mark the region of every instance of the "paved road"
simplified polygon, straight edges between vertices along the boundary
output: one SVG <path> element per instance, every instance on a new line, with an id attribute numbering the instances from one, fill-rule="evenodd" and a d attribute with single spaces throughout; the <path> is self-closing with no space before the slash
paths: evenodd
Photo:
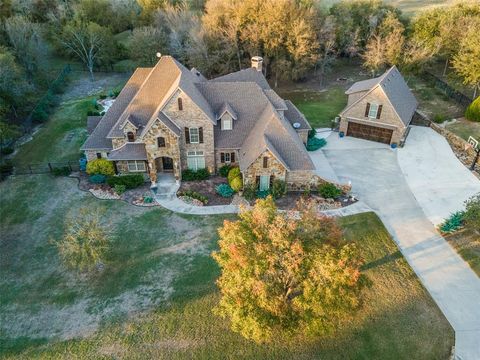
<path id="1" fill-rule="evenodd" d="M 352 191 L 378 214 L 393 237 L 407 260 L 455 330 L 456 338 L 456 358 L 464 360 L 470 359 L 475 360 L 480 359 L 480 280 L 475 274 L 442 237 L 438 234 L 414 196 L 397 161 L 398 150 L 393 150 L 384 145 L 352 138 L 339 139 L 336 135 L 328 137 L 328 145 L 322 150 L 341 182 L 352 182 Z M 421 151 L 446 151 L 444 147 L 440 149 L 426 146 Z M 452 176 L 463 176 L 462 172 L 454 173 L 458 168 L 454 166 Z M 428 142 L 428 135 L 424 140 Z"/>

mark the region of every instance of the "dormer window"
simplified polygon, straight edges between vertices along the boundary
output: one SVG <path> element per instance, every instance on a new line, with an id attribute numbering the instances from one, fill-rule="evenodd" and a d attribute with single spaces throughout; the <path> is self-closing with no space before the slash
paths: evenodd
<path id="1" fill-rule="evenodd" d="M 221 126 L 222 130 L 232 130 L 233 126 L 233 121 L 232 117 L 227 114 L 226 114 L 222 117 L 221 122 Z"/>
<path id="2" fill-rule="evenodd" d="M 128 142 L 134 142 L 135 140 L 135 134 L 132 132 L 128 132 L 127 134 L 127 138 Z"/>
<path id="3" fill-rule="evenodd" d="M 183 110 L 183 102 L 181 97 L 180 96 L 177 100 L 178 106 L 178 110 L 181 111 Z"/>

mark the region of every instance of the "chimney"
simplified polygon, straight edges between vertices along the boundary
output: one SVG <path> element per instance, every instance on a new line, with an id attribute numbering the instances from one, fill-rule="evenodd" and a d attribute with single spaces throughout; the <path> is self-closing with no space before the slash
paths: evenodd
<path id="1" fill-rule="evenodd" d="M 257 71 L 262 72 L 262 70 L 263 58 L 259 56 L 255 56 L 251 58 L 251 63 L 253 69 L 254 67 Z"/>

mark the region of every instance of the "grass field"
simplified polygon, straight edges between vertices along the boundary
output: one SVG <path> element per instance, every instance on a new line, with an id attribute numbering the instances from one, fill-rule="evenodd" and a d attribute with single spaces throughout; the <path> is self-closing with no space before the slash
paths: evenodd
<path id="1" fill-rule="evenodd" d="M 463 230 L 456 233 L 449 235 L 445 237 L 452 245 L 462 257 L 466 261 L 468 262 L 470 266 L 477 274 L 480 278 L 480 236 L 472 231 Z"/>
<path id="2" fill-rule="evenodd" d="M 464 118 L 460 118 L 454 123 L 447 125 L 446 124 L 446 128 L 456 134 L 467 141 L 470 136 L 472 136 L 480 141 L 480 122 L 475 122 L 469 121 Z"/>
<path id="3" fill-rule="evenodd" d="M 334 86 L 324 91 L 297 91 L 279 92 L 279 95 L 286 99 L 291 100 L 305 116 L 310 123 L 312 127 L 316 128 L 325 127 L 330 127 L 332 121 L 346 105 L 347 98 L 344 92 L 344 88 L 340 86 Z"/>
<path id="4" fill-rule="evenodd" d="M 242 358 L 285 359 L 294 357 L 300 359 L 328 358 L 431 359 L 447 358 L 453 342 L 452 330 L 403 258 L 378 218 L 372 213 L 341 219 L 346 238 L 357 243 L 365 260 L 364 270 L 371 282 L 371 287 L 365 290 L 362 309 L 339 328 L 334 334 L 309 340 L 300 336 L 290 339 L 279 335 L 273 344 L 259 345 L 245 340 L 230 330 L 227 322 L 213 315 L 212 310 L 220 297 L 214 282 L 220 271 L 209 254 L 217 247 L 216 229 L 223 220 L 222 216 L 197 217 L 177 215 L 162 209 L 142 209 L 116 201 L 99 201 L 76 188 L 74 179 L 40 176 L 18 177 L 0 184 L 1 222 L 0 311 L 0 355 L 9 358 L 137 358 L 177 359 L 187 357 L 201 359 Z M 50 240 L 58 237 L 62 231 L 64 217 L 80 207 L 103 206 L 106 211 L 106 216 L 115 227 L 114 241 L 104 271 L 87 279 L 64 269 Z"/>

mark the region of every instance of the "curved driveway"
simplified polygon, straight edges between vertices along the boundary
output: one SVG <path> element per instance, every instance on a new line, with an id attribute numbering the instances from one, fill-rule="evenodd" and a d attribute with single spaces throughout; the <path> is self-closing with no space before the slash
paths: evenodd
<path id="1" fill-rule="evenodd" d="M 385 145 L 348 137 L 340 139 L 334 134 L 328 138 L 328 145 L 321 150 L 325 156 L 341 182 L 352 181 L 352 191 L 378 214 L 391 234 L 409 263 L 455 330 L 456 342 L 456 358 L 461 359 L 480 359 L 480 280 L 464 261 L 436 231 L 429 217 L 433 219 L 455 210 L 466 198 L 458 201 L 459 197 L 468 196 L 476 191 L 480 191 L 480 182 L 454 158 L 450 148 L 444 144 L 431 129 L 413 127 L 405 149 L 392 150 Z M 321 174 L 321 163 L 316 170 Z M 442 157 L 451 161 L 437 160 Z M 435 211 L 436 206 L 442 211 Z M 421 205 L 425 206 L 425 212 Z"/>

